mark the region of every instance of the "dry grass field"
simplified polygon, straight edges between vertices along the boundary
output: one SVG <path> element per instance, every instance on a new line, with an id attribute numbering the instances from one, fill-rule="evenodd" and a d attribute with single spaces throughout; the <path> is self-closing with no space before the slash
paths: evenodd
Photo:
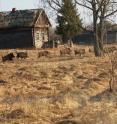
<path id="1" fill-rule="evenodd" d="M 107 56 L 100 58 L 95 58 L 93 54 L 87 52 L 84 57 L 74 56 L 66 56 L 58 57 L 60 56 L 52 57 L 58 54 L 56 50 L 51 51 L 53 56 L 47 57 L 37 58 L 38 50 L 27 50 L 29 57 L 26 59 L 16 59 L 11 62 L 5 62 L 3 63 L 0 59 L 0 124 L 117 124 L 117 95 L 116 91 L 111 93 L 109 90 L 109 73 L 110 65 L 109 60 Z M 15 52 L 15 50 L 0 50 L 0 56 L 4 55 L 7 53 L 12 51 Z M 86 49 L 89 47 L 85 47 Z"/>

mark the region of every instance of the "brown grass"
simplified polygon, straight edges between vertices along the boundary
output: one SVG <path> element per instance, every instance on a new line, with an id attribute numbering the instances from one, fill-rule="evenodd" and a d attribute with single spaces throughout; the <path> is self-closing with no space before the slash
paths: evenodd
<path id="1" fill-rule="evenodd" d="M 116 119 L 117 110 L 116 112 L 116 93 L 109 93 L 107 89 L 108 89 L 108 85 L 109 77 L 108 75 L 109 67 L 108 57 L 97 58 L 96 59 L 92 53 L 87 53 L 86 57 L 82 58 L 73 56 L 68 56 L 62 57 L 56 56 L 54 59 L 54 51 L 50 50 L 52 53 L 52 57 L 48 58 L 37 58 L 38 50 L 27 50 L 30 57 L 25 60 L 15 60 L 11 62 L 0 63 L 0 124 L 70 124 L 68 123 L 77 124 L 101 124 L 99 123 L 108 124 L 116 124 L 117 120 Z M 0 52 L 0 56 L 15 50 L 5 50 Z M 88 46 L 84 48 L 88 49 Z"/>

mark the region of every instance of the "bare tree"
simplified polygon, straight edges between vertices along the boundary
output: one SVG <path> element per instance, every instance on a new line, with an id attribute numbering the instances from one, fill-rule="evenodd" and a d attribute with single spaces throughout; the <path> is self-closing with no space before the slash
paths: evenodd
<path id="1" fill-rule="evenodd" d="M 96 56 L 102 56 L 103 54 L 103 49 L 104 35 L 105 31 L 104 30 L 104 23 L 105 19 L 106 19 L 111 16 L 115 14 L 117 11 L 117 0 L 74 0 L 74 5 L 76 6 L 78 5 L 86 8 L 92 12 L 93 22 L 93 29 L 95 42 L 94 45 L 94 51 Z M 47 3 L 48 3 L 49 6 L 56 11 L 61 7 L 61 0 L 42 0 Z M 99 23 L 99 27 L 98 29 L 98 25 Z"/>
<path id="2" fill-rule="evenodd" d="M 103 53 L 103 49 L 104 33 L 105 33 L 104 30 L 104 23 L 105 19 L 111 16 L 117 12 L 117 0 L 76 0 L 76 2 L 77 4 L 86 8 L 92 11 L 93 17 L 93 27 L 95 42 L 94 47 L 95 55 L 97 56 L 101 56 Z M 99 22 L 99 26 L 98 28 L 98 24 Z"/>

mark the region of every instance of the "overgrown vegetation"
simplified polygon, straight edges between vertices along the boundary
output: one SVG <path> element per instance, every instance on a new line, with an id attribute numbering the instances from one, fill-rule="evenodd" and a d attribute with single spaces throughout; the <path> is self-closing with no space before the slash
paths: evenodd
<path id="1" fill-rule="evenodd" d="M 52 52 L 56 52 L 54 56 L 48 57 L 42 57 L 38 58 L 38 50 L 27 50 L 29 58 L 16 60 L 9 62 L 0 63 L 0 123 L 2 124 L 6 123 L 7 124 L 13 124 L 17 123 L 18 124 L 22 123 L 31 124 L 37 123 L 44 124 L 64 124 L 71 123 L 91 124 L 95 123 L 96 124 L 102 123 L 107 124 L 116 124 L 117 120 L 116 119 L 117 110 L 116 112 L 116 91 L 111 93 L 109 91 L 108 81 L 110 80 L 110 77 L 108 76 L 111 65 L 108 60 L 108 55 L 103 58 L 98 58 L 94 57 L 93 53 L 85 52 L 86 55 L 81 58 L 80 56 L 72 57 L 69 55 L 59 56 L 53 57 L 60 51 L 55 50 L 49 50 Z M 9 52 L 8 51 L 0 51 L 0 56 L 1 56 Z M 80 47 L 87 50 L 89 46 L 85 47 L 79 46 Z M 14 52 L 10 50 L 10 52 Z"/>

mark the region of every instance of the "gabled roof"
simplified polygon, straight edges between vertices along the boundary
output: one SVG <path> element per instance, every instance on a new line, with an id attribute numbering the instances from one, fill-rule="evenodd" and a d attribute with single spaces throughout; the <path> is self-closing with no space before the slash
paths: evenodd
<path id="1" fill-rule="evenodd" d="M 0 28 L 6 28 L 21 27 L 34 27 L 36 21 L 39 17 L 42 12 L 43 12 L 45 13 L 43 9 L 33 9 L 29 10 L 18 10 L 14 11 L 0 12 Z M 48 18 L 47 17 L 49 24 L 50 25 L 51 25 Z"/>

